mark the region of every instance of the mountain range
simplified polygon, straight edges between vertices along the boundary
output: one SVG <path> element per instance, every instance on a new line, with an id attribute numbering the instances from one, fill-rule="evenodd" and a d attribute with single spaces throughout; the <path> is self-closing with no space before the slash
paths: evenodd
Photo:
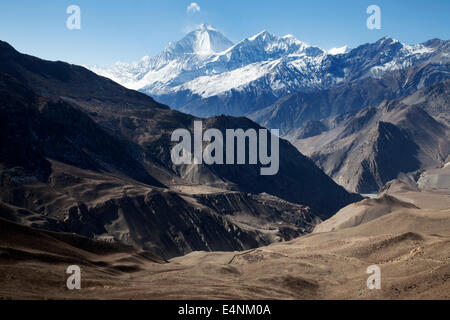
<path id="1" fill-rule="evenodd" d="M 449 114 L 448 94 L 450 87 L 450 80 L 436 85 L 430 88 L 412 93 L 414 97 L 409 96 L 385 102 L 376 107 L 369 107 L 359 111 L 331 117 L 320 121 L 310 121 L 289 136 L 289 140 L 312 159 L 320 167 L 338 183 L 350 190 L 362 193 L 378 193 L 386 183 L 407 174 L 412 174 L 414 181 L 426 169 L 440 168 L 449 161 L 450 147 L 450 128 L 444 123 L 438 121 L 430 115 L 427 111 L 433 112 L 441 100 L 447 101 L 444 114 Z"/>
<path id="2" fill-rule="evenodd" d="M 291 36 L 277 37 L 265 31 L 235 44 L 212 26 L 204 24 L 154 57 L 130 64 L 119 63 L 109 68 L 82 67 L 64 62 L 52 62 L 18 52 L 9 44 L 0 40 L 0 299 L 249 299 L 450 299 L 448 252 L 450 217 L 450 95 L 449 42 L 436 39 L 412 46 L 387 38 L 352 49 L 345 47 L 327 50 L 307 45 Z M 173 164 L 171 134 L 177 129 L 187 129 L 193 136 L 196 121 L 201 121 L 204 129 L 217 129 L 224 135 L 227 129 L 280 129 L 279 170 L 275 176 L 261 176 L 261 165 Z M 82 291 L 66 289 L 66 266 L 75 264 L 82 268 Z M 367 290 L 367 266 L 382 266 L 382 290 Z"/>
<path id="3" fill-rule="evenodd" d="M 368 78 L 379 78 L 391 71 L 404 69 L 427 62 L 448 63 L 449 42 L 436 39 L 420 44 L 408 45 L 386 36 L 375 43 L 362 45 L 350 51 L 347 47 L 329 51 L 309 45 L 290 35 L 280 37 L 265 31 L 234 44 L 215 28 L 203 23 L 181 40 L 171 44 L 154 58 L 146 57 L 135 63 L 119 63 L 107 68 L 89 67 L 92 71 L 110 78 L 127 87 L 149 94 L 157 100 L 181 111 L 198 116 L 205 117 L 223 114 L 237 116 L 249 115 L 273 104 L 279 99 L 296 92 L 329 89 L 350 81 Z"/>
<path id="4" fill-rule="evenodd" d="M 26 225 L 61 232 L 71 232 L 92 238 L 105 238 L 148 250 L 166 258 L 181 255 L 197 250 L 231 251 L 252 248 L 275 241 L 286 240 L 311 231 L 317 223 L 329 217 L 347 204 L 363 199 L 359 195 L 350 193 L 334 182 L 310 160 L 284 139 L 280 141 L 280 170 L 276 176 L 260 176 L 260 165 L 192 165 L 176 166 L 170 161 L 171 133 L 176 129 L 185 128 L 193 132 L 193 122 L 199 118 L 170 109 L 142 93 L 127 89 L 82 67 L 60 62 L 51 62 L 20 53 L 5 42 L 0 42 L 0 113 L 1 129 L 0 151 L 0 216 Z M 262 128 L 249 119 L 220 116 L 204 120 L 205 127 L 216 128 L 220 130 Z"/>
<path id="5" fill-rule="evenodd" d="M 401 98 L 443 82 L 450 80 L 450 71 L 449 64 L 427 62 L 413 67 L 388 72 L 381 78 L 368 77 L 344 83 L 329 89 L 293 93 L 285 96 L 266 108 L 250 114 L 248 117 L 266 127 L 280 129 L 282 135 L 289 135 L 300 128 L 308 121 L 318 121 L 335 116 L 343 115 L 349 112 L 356 112 L 368 107 L 376 107 L 384 101 Z M 448 110 L 435 110 L 427 109 L 435 116 L 444 116 Z M 431 108 L 431 104 L 426 107 Z"/>
<path id="6" fill-rule="evenodd" d="M 145 57 L 139 62 L 131 64 L 120 63 L 105 69 L 91 68 L 96 72 L 137 90 L 150 95 L 174 108 L 193 115 L 206 117 L 220 115 L 246 116 L 265 128 L 276 129 L 302 152 L 306 154 L 339 184 L 353 192 L 376 193 L 390 180 L 402 175 L 442 166 L 448 155 L 448 127 L 450 117 L 447 82 L 450 78 L 449 58 L 450 42 L 437 39 L 414 45 L 408 45 L 387 36 L 374 43 L 365 44 L 352 49 L 345 47 L 327 51 L 304 43 L 291 36 L 278 37 L 265 31 L 234 44 L 212 26 L 204 24 L 153 58 Z M 416 109 L 408 109 L 415 115 L 402 122 L 404 128 L 399 128 L 388 117 L 395 118 L 392 111 L 383 111 L 387 104 L 399 111 L 405 105 L 416 105 Z M 411 119 L 428 124 L 423 127 L 425 138 L 419 134 L 405 134 L 405 127 L 412 126 Z M 397 157 L 380 160 L 388 153 L 408 144 L 411 148 Z M 379 141 L 389 136 L 397 138 Z M 367 136 L 374 140 L 366 141 Z"/>

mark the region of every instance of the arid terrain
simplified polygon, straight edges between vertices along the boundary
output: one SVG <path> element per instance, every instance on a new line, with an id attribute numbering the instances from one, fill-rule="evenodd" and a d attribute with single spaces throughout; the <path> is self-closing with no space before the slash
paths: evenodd
<path id="1" fill-rule="evenodd" d="M 437 39 L 412 47 L 384 37 L 373 44 L 362 45 L 348 53 L 334 56 L 314 51 L 303 57 L 307 62 L 310 54 L 324 61 L 322 86 L 289 94 L 261 113 L 258 122 L 226 113 L 204 118 L 174 110 L 141 92 L 130 90 L 81 66 L 44 60 L 19 52 L 6 42 L 0 41 L 0 299 L 401 299 L 450 299 L 450 126 L 449 42 Z M 220 138 L 229 131 L 245 133 L 233 148 L 223 148 L 222 157 L 239 158 L 239 150 L 245 150 L 243 161 L 225 165 L 218 161 L 177 165 L 172 156 L 176 143 L 171 134 L 180 129 L 195 141 L 198 122 L 204 130 L 214 129 Z M 265 164 L 251 161 L 251 153 L 267 143 L 267 151 L 277 158 L 278 174 L 261 175 Z M 66 285 L 68 266 L 81 267 L 81 290 L 69 290 Z M 368 268 L 377 265 L 381 271 L 381 290 L 368 290 Z M 236 100 L 238 104 L 268 98 L 257 82 L 248 96 Z M 367 77 L 393 60 L 403 67 Z M 267 142 L 246 137 L 245 132 L 266 132 Z M 216 108 L 235 99 L 235 94 L 215 102 Z M 208 36 L 210 29 L 204 26 L 192 40 L 200 40 L 199 34 Z M 264 130 L 276 126 L 282 129 L 282 137 Z M 310 80 L 295 72 L 292 79 Z M 200 147 L 206 147 L 208 139 L 200 137 Z M 264 42 L 255 41 L 256 46 L 265 51 Z M 201 101 L 201 105 L 208 106 L 211 100 Z"/>
<path id="2" fill-rule="evenodd" d="M 196 252 L 166 261 L 146 252 L 141 252 L 127 247 L 89 240 L 73 235 L 65 235 L 32 229 L 1 220 L 0 245 L 0 297 L 4 299 L 226 299 L 450 299 L 450 190 L 419 189 L 394 180 L 377 199 L 367 199 L 342 209 L 335 217 L 317 226 L 314 233 L 288 242 L 281 242 L 256 249 L 239 252 Z M 80 291 L 69 291 L 66 287 L 65 269 L 72 264 L 80 265 L 82 272 L 82 287 Z M 381 268 L 381 290 L 367 290 L 367 267 L 375 264 Z"/>

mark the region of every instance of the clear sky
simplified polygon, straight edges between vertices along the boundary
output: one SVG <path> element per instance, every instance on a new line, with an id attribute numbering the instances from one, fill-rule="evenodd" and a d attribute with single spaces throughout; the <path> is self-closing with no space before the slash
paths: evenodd
<path id="1" fill-rule="evenodd" d="M 389 36 L 410 44 L 420 42 L 437 37 L 446 40 L 450 39 L 450 0 L 255 0 L 195 0 L 197 6 L 191 4 L 191 10 L 186 10 L 193 1 L 177 0 L 36 0 L 0 0 L 0 39 L 8 42 L 22 52 L 34 55 L 51 60 L 62 60 L 77 64 L 106 66 L 117 61 L 132 62 L 146 55 L 154 55 L 167 46 L 168 42 L 181 39 L 186 32 L 202 22 L 212 24 L 233 41 L 238 41 L 264 30 L 279 35 L 291 34 L 303 41 L 326 49 L 348 45 L 352 47 L 368 42 L 373 42 L 384 36 Z M 374 4 L 381 8 L 382 30 L 370 30 L 366 28 L 367 7 Z M 78 5 L 81 9 L 81 30 L 67 30 L 66 23 L 68 16 L 66 10 L 69 5 Z"/>

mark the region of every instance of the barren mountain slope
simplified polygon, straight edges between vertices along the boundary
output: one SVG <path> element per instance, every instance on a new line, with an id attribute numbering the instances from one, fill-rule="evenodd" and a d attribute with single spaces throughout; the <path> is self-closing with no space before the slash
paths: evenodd
<path id="1" fill-rule="evenodd" d="M 0 51 L 0 69 L 9 73 L 0 73 L 0 216 L 27 225 L 62 232 L 74 232 L 87 237 L 102 237 L 152 251 L 166 258 L 182 255 L 196 250 L 223 251 L 244 250 L 282 240 L 288 240 L 313 230 L 315 225 L 349 203 L 360 199 L 360 195 L 350 194 L 337 185 L 310 161 L 284 140 L 280 144 L 281 164 L 280 173 L 272 177 L 260 177 L 259 166 L 191 166 L 177 167 L 172 164 L 170 157 L 172 131 L 179 128 L 192 128 L 194 118 L 161 106 L 146 96 L 123 88 L 107 79 L 99 77 L 83 68 L 63 63 L 49 62 L 21 54 L 3 42 Z M 204 120 L 205 127 L 230 128 L 259 128 L 255 123 L 243 118 L 220 117 Z M 214 189 L 214 193 L 200 191 L 203 187 Z M 323 197 L 328 197 L 330 201 L 322 202 Z M 182 191 L 191 188 L 195 192 Z"/>
<path id="2" fill-rule="evenodd" d="M 192 131 L 194 120 L 202 120 L 167 108 L 144 95 L 124 88 L 105 78 L 98 76 L 84 68 L 60 62 L 51 62 L 21 54 L 2 41 L 0 48 L 0 72 L 6 72 L 34 94 L 55 101 L 52 105 L 62 105 L 71 110 L 72 114 L 55 119 L 53 113 L 60 112 L 59 106 L 48 110 L 50 121 L 57 121 L 60 125 L 69 120 L 76 124 L 73 118 L 82 118 L 92 128 L 105 131 L 100 136 L 110 136 L 124 145 L 121 151 L 113 151 L 114 154 L 128 155 L 139 169 L 145 170 L 139 174 L 150 176 L 146 179 L 153 179 L 152 185 L 163 184 L 167 186 L 184 184 L 191 185 L 209 185 L 227 189 L 256 193 L 266 192 L 289 201 L 308 206 L 320 214 L 329 216 L 347 204 L 360 199 L 358 195 L 350 194 L 331 180 L 308 159 L 283 140 L 280 144 L 280 171 L 278 175 L 261 178 L 258 166 L 222 166 L 218 168 L 213 166 L 201 165 L 193 169 L 189 166 L 175 167 L 170 158 L 170 149 L 175 144 L 170 141 L 172 132 L 177 129 L 186 128 Z M 256 124 L 246 119 L 227 117 L 219 117 L 205 120 L 205 127 L 216 127 L 221 130 L 259 128 Z M 91 136 L 86 130 L 74 133 L 69 125 L 65 130 L 85 142 L 95 141 L 97 134 Z M 62 142 L 70 147 L 86 153 L 77 140 L 70 137 Z M 11 104 L 4 104 L 5 112 L 10 112 Z M 97 145 L 95 152 L 108 152 Z M 9 93 L 7 89 L 6 94 L 21 96 L 21 92 Z M 43 144 L 50 152 L 54 145 Z M 65 160 L 71 157 L 71 153 L 65 153 Z M 322 197 L 328 197 L 328 202 L 321 201 Z M 44 134 L 55 134 L 55 132 L 44 131 Z M 47 131 L 54 126 L 46 125 Z"/>
<path id="3" fill-rule="evenodd" d="M 287 137 L 300 151 L 309 156 L 329 175 L 338 183 L 344 186 L 349 190 L 365 193 L 377 193 L 384 184 L 404 173 L 408 173 L 421 170 L 441 167 L 445 163 L 450 151 L 449 128 L 443 123 L 439 122 L 429 115 L 425 110 L 432 112 L 435 102 L 444 99 L 450 82 L 445 82 L 435 86 L 433 90 L 424 90 L 427 96 L 417 100 L 417 104 L 406 104 L 402 101 L 413 101 L 409 98 L 385 102 L 376 108 L 367 108 L 355 114 L 349 114 L 324 120 L 320 122 L 327 129 L 319 131 L 317 135 L 310 134 L 305 136 L 305 129 L 297 131 Z M 449 113 L 444 110 L 440 115 L 445 116 Z"/>
<path id="4" fill-rule="evenodd" d="M 342 115 L 349 112 L 357 112 L 368 107 L 375 107 L 386 100 L 391 100 L 403 97 L 408 97 L 404 102 L 408 104 L 416 104 L 423 101 L 422 106 L 434 116 L 445 113 L 448 97 L 438 90 L 446 89 L 439 84 L 450 79 L 449 64 L 428 63 L 405 69 L 396 70 L 385 74 L 381 77 L 368 77 L 350 82 L 346 82 L 329 89 L 293 93 L 280 99 L 272 105 L 249 115 L 251 119 L 265 127 L 281 130 L 282 135 L 292 135 L 308 121 L 320 121 L 327 118 Z M 440 102 L 437 107 L 427 101 L 432 98 L 436 104 L 437 99 L 432 97 L 439 95 Z"/>

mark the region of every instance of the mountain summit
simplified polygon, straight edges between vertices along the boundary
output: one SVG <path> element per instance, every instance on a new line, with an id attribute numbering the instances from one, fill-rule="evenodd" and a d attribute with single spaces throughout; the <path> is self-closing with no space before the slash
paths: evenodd
<path id="1" fill-rule="evenodd" d="M 277 69 L 285 58 L 291 55 L 297 57 L 301 56 L 311 59 L 324 53 L 324 51 L 318 48 L 311 47 L 291 36 L 280 37 L 272 34 L 265 30 L 251 37 L 242 40 L 235 44 L 214 27 L 205 23 L 200 25 L 179 41 L 169 43 L 168 47 L 154 57 L 145 57 L 138 62 L 130 63 L 117 63 L 107 68 L 87 67 L 100 75 L 110 78 L 126 87 L 159 97 L 188 90 L 187 95 L 195 94 L 204 97 L 213 96 L 248 83 L 271 73 L 276 78 Z M 278 79 L 270 80 L 279 83 Z M 179 107 L 174 103 L 175 108 Z"/>
<path id="2" fill-rule="evenodd" d="M 234 44 L 215 28 L 207 24 L 202 24 L 179 41 L 171 44 L 164 50 L 153 58 L 146 57 L 139 62 L 130 64 L 117 64 L 109 68 L 89 68 L 95 72 L 111 79 L 125 86 L 151 95 L 159 101 L 180 111 L 203 117 L 225 114 L 235 116 L 248 115 L 268 107 L 281 98 L 294 92 L 329 89 L 350 81 L 371 77 L 381 78 L 385 73 L 414 66 L 432 60 L 439 61 L 448 50 L 446 42 L 433 41 L 425 44 L 408 45 L 387 37 L 381 39 L 375 43 L 362 45 L 350 51 L 345 47 L 327 51 L 307 44 L 290 35 L 280 37 L 265 30 Z"/>
<path id="3" fill-rule="evenodd" d="M 174 43 L 170 43 L 168 48 L 165 50 L 177 55 L 182 55 L 191 53 L 198 54 L 212 54 L 224 51 L 232 46 L 233 42 L 228 39 L 220 32 L 212 26 L 208 24 L 201 24 L 194 30 L 188 34 L 181 40 Z"/>

